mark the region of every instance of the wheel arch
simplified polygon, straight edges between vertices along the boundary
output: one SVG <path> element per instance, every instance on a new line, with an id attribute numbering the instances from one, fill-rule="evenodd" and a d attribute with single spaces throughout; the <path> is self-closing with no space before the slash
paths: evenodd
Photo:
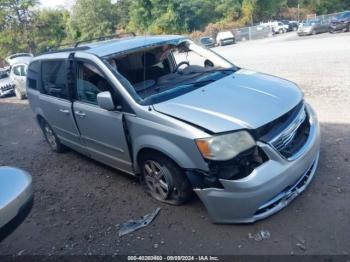
<path id="1" fill-rule="evenodd" d="M 44 121 L 48 122 L 47 121 L 45 117 L 45 116 L 40 108 L 39 108 L 35 110 L 35 117 L 37 121 L 37 122 L 41 128 L 41 125 L 43 122 Z"/>
<path id="2" fill-rule="evenodd" d="M 190 168 L 196 168 L 195 164 L 192 160 L 179 146 L 174 143 L 163 138 L 151 135 L 149 136 L 145 136 L 141 137 L 135 141 L 133 148 L 134 148 L 134 153 L 133 157 L 134 163 L 134 168 L 136 173 L 140 173 L 140 159 L 141 155 L 148 153 L 155 152 L 159 153 L 163 155 L 171 160 L 178 166 L 183 169 Z M 142 143 L 143 141 L 147 141 L 147 143 Z"/>

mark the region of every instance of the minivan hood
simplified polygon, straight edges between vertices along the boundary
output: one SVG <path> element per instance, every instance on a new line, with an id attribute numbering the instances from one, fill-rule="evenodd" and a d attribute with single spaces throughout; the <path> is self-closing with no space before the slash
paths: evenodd
<path id="1" fill-rule="evenodd" d="M 289 81 L 276 77 L 242 69 L 234 73 L 217 81 L 175 98 L 153 105 L 155 110 L 203 128 L 215 133 L 231 131 L 241 129 L 255 129 L 264 125 L 274 120 L 294 108 L 303 99 L 303 94 L 295 84 Z"/>

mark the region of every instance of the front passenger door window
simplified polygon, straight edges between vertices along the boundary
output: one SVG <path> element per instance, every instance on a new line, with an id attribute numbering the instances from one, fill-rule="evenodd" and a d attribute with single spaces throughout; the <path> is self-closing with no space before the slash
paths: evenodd
<path id="1" fill-rule="evenodd" d="M 105 78 L 103 74 L 93 65 L 88 63 L 82 62 L 78 62 L 77 83 L 77 89 L 76 87 L 77 92 L 76 97 L 77 95 L 77 100 L 86 103 L 90 104 L 97 105 L 97 94 L 104 91 L 110 91 L 111 88 L 108 82 Z"/>

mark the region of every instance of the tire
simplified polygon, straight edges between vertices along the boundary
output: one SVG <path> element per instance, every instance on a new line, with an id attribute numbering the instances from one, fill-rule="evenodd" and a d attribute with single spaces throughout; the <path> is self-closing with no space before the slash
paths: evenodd
<path id="1" fill-rule="evenodd" d="M 14 86 L 15 94 L 17 99 L 21 100 L 25 99 L 25 95 L 21 93 L 19 89 L 15 87 Z"/>
<path id="2" fill-rule="evenodd" d="M 61 143 L 51 127 L 45 120 L 42 120 L 40 123 L 41 128 L 43 132 L 45 139 L 49 145 L 51 149 L 55 152 L 60 153 L 67 151 L 67 147 Z"/>
<path id="3" fill-rule="evenodd" d="M 181 205 L 191 199 L 193 192 L 192 188 L 182 169 L 179 167 L 171 160 L 162 154 L 153 151 L 148 154 L 145 154 L 140 157 L 140 164 L 143 184 L 147 193 L 157 200 L 172 205 Z"/>
<path id="4" fill-rule="evenodd" d="M 311 33 L 312 35 L 316 35 L 317 33 L 314 29 Z"/>
<path id="5" fill-rule="evenodd" d="M 349 23 L 346 28 L 346 31 L 344 32 L 350 32 L 350 23 Z"/>
<path id="6" fill-rule="evenodd" d="M 281 29 L 279 30 L 279 34 L 283 34 L 284 31 Z"/>

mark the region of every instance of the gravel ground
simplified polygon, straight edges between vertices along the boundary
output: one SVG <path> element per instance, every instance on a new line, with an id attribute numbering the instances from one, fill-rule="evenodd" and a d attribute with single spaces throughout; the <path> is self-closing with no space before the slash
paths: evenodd
<path id="1" fill-rule="evenodd" d="M 322 139 L 320 164 L 315 178 L 308 189 L 286 208 L 274 216 L 251 225 L 215 225 L 211 223 L 201 202 L 196 197 L 185 206 L 177 207 L 161 204 L 147 196 L 133 178 L 98 163 L 72 151 L 62 154 L 52 153 L 46 144 L 26 101 L 19 102 L 13 98 L 0 99 L 0 165 L 11 165 L 20 167 L 30 172 L 34 176 L 35 205 L 29 217 L 13 234 L 0 244 L 0 254 L 202 254 L 348 254 L 350 250 L 350 202 L 349 178 L 350 162 L 350 107 L 350 33 L 327 34 L 298 38 L 294 33 L 272 38 L 217 48 L 216 50 L 239 66 L 284 77 L 297 83 L 303 90 L 306 98 L 315 108 L 321 121 Z M 157 207 L 162 207 L 160 213 L 150 226 L 123 237 L 118 237 L 118 225 L 132 218 L 136 218 L 154 210 Z M 270 234 L 269 238 L 259 241 L 255 240 L 254 235 L 260 230 L 267 230 Z"/>

